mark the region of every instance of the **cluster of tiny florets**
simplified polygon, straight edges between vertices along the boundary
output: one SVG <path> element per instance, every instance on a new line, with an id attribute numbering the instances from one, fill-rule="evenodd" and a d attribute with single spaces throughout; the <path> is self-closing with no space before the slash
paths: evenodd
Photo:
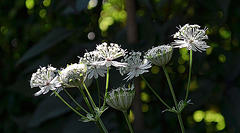
<path id="1" fill-rule="evenodd" d="M 37 72 L 33 73 L 31 78 L 30 83 L 31 88 L 35 87 L 39 87 L 40 89 L 41 90 L 37 92 L 33 95 L 38 96 L 42 94 L 45 94 L 49 92 L 49 90 L 55 90 L 59 87 L 61 87 L 61 83 L 58 81 L 58 77 L 56 73 L 56 68 L 53 67 L 49 65 L 48 67 L 39 67 L 41 68 L 37 69 Z"/>
<path id="2" fill-rule="evenodd" d="M 179 31 L 172 36 L 178 40 L 174 40 L 173 44 L 175 48 L 182 48 L 186 47 L 188 50 L 192 50 L 196 52 L 197 51 L 201 52 L 202 51 L 206 51 L 206 48 L 208 48 L 211 46 L 208 46 L 206 42 L 203 40 L 208 39 L 208 36 L 206 34 L 206 28 L 202 29 L 200 29 L 200 26 L 195 24 L 193 25 L 185 24 L 182 28 L 180 25 L 179 30 Z"/>
<path id="3" fill-rule="evenodd" d="M 161 46 L 154 47 L 146 52 L 145 58 L 147 59 L 155 65 L 159 66 L 163 66 L 167 64 L 170 60 L 172 56 L 173 50 L 172 46 L 168 45 L 159 45 Z"/>
<path id="4" fill-rule="evenodd" d="M 151 68 L 151 64 L 148 60 L 144 59 L 141 59 L 142 53 L 140 52 L 135 52 L 133 51 L 131 52 L 125 56 L 123 57 L 125 58 L 120 61 L 127 63 L 127 66 L 125 67 L 121 67 L 120 66 L 119 71 L 121 75 L 127 74 L 127 77 L 125 79 L 129 80 L 135 77 L 137 77 L 141 74 L 145 73 L 146 72 L 150 72 L 147 69 Z"/>
<path id="5" fill-rule="evenodd" d="M 107 93 L 107 96 L 106 101 L 108 105 L 115 109 L 122 111 L 127 111 L 132 104 L 135 94 L 135 92 L 134 85 L 133 85 L 129 88 L 128 88 L 124 86 L 120 87 L 116 89 L 114 89 L 111 91 Z"/>

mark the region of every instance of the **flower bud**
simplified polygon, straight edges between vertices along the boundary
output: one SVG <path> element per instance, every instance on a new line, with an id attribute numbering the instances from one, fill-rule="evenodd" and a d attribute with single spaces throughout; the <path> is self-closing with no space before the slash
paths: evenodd
<path id="1" fill-rule="evenodd" d="M 106 103 L 113 108 L 121 111 L 127 111 L 132 104 L 135 94 L 134 84 L 133 86 L 132 84 L 131 88 L 127 88 L 124 86 L 118 88 L 113 90 L 112 91 L 107 93 Z"/>
<path id="2" fill-rule="evenodd" d="M 60 72 L 60 80 L 65 87 L 77 87 L 79 86 L 85 81 L 87 69 L 87 65 L 85 64 L 75 64 L 77 63 L 69 65 L 66 68 L 61 71 Z"/>
<path id="3" fill-rule="evenodd" d="M 173 49 L 173 47 L 169 45 L 160 45 L 162 46 L 158 46 L 151 49 L 146 52 L 145 58 L 147 59 L 155 65 L 160 66 L 164 66 L 169 62 L 172 57 Z"/>

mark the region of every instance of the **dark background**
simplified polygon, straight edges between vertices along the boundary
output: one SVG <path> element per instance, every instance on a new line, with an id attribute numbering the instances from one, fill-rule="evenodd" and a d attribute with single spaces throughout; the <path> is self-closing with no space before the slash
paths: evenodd
<path id="1" fill-rule="evenodd" d="M 183 111 L 182 115 L 186 131 L 190 133 L 211 133 L 215 132 L 226 133 L 240 133 L 240 127 L 240 60 L 240 10 L 238 0 L 135 0 L 135 7 L 129 8 L 136 11 L 136 24 L 137 38 L 134 43 L 129 42 L 129 37 L 126 26 L 126 9 L 124 0 L 111 0 L 99 1 L 95 7 L 88 6 L 89 0 L 15 0 L 0 0 L 0 7 L 0 128 L 0 133 L 64 133 L 99 132 L 93 122 L 85 123 L 78 121 L 79 117 L 70 110 L 57 98 L 48 94 L 37 97 L 32 95 L 40 89 L 36 88 L 31 89 L 29 83 L 32 74 L 40 66 L 45 66 L 49 63 L 58 68 L 63 68 L 68 64 L 78 62 L 77 56 L 82 56 L 86 48 L 89 52 L 94 49 L 95 45 L 105 41 L 119 43 L 124 49 L 146 51 L 153 46 L 170 43 L 174 40 L 171 35 L 177 31 L 177 26 L 187 24 L 197 24 L 208 29 L 207 33 L 209 37 L 207 44 L 212 47 L 205 52 L 193 52 L 193 66 L 190 96 L 194 105 L 190 105 Z M 180 129 L 176 115 L 168 112 L 162 113 L 165 108 L 141 81 L 141 91 L 140 114 L 135 113 L 135 119 L 140 115 L 144 116 L 137 122 L 141 123 L 141 127 L 134 125 L 136 132 L 140 127 L 142 132 L 165 133 L 179 133 Z M 187 80 L 189 59 L 188 51 L 184 49 L 175 49 L 172 59 L 167 68 L 170 74 L 178 101 L 184 99 Z M 150 73 L 143 74 L 153 87 L 166 102 L 172 106 L 173 102 L 162 69 L 158 67 L 153 67 Z M 109 132 L 128 132 L 122 113 L 109 108 L 103 115 L 103 120 Z M 111 76 L 110 86 L 114 88 L 117 82 L 124 83 L 116 76 Z M 82 101 L 76 90 L 72 88 L 70 91 L 78 101 Z M 91 93 L 96 94 L 94 89 L 90 89 Z M 95 37 L 91 36 L 90 32 L 95 34 Z M 91 87 L 95 88 L 95 81 Z M 64 96 L 63 92 L 59 93 Z"/>

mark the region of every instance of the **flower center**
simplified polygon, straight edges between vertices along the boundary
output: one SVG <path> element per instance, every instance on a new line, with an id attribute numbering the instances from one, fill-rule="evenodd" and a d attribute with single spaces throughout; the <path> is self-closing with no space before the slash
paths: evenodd
<path id="1" fill-rule="evenodd" d="M 193 40 L 189 40 L 189 43 L 193 43 Z"/>
<path id="2" fill-rule="evenodd" d="M 108 61 L 113 61 L 110 59 L 105 59 Z"/>
<path id="3" fill-rule="evenodd" d="M 46 86 L 50 85 L 50 82 L 46 82 Z"/>

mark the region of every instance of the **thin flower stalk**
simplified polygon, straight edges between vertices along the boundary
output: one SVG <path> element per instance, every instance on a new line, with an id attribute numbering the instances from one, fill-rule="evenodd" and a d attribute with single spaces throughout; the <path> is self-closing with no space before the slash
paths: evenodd
<path id="1" fill-rule="evenodd" d="M 72 110 L 77 114 L 82 117 L 85 118 L 87 118 L 85 116 L 81 114 L 76 110 L 72 107 L 70 107 L 72 106 L 68 104 L 58 93 L 54 90 L 53 91 L 58 98 Z"/>
<path id="2" fill-rule="evenodd" d="M 189 91 L 190 87 L 191 73 L 192 69 L 192 50 L 190 50 L 190 58 L 189 67 L 189 71 L 188 80 L 186 93 L 185 102 L 187 102 L 188 98 Z"/>
<path id="3" fill-rule="evenodd" d="M 168 109 L 171 109 L 168 104 L 164 102 L 164 101 L 154 90 L 149 84 L 146 80 L 142 75 L 140 75 L 141 77 L 148 87 L 155 95 Z"/>
<path id="4" fill-rule="evenodd" d="M 181 116 L 181 113 L 178 106 L 176 97 L 173 89 L 172 84 L 167 71 L 165 67 L 166 66 L 162 66 L 163 69 L 166 77 L 167 78 L 167 82 L 168 82 L 171 93 L 173 98 L 174 102 L 177 112 L 177 114 L 178 118 L 182 133 L 185 133 L 185 131 Z"/>
<path id="5" fill-rule="evenodd" d="M 86 113 L 88 114 L 90 112 L 87 111 L 79 104 L 78 103 L 71 95 L 72 94 L 68 94 L 70 93 L 64 88 L 63 89 L 65 92 L 77 106 Z"/>
<path id="6" fill-rule="evenodd" d="M 95 107 L 96 109 L 96 105 L 93 100 L 84 82 L 83 85 L 85 89 L 85 91 L 86 91 L 90 101 L 94 109 Z"/>
<path id="7" fill-rule="evenodd" d="M 98 98 L 99 102 L 99 108 L 101 106 L 101 102 L 100 91 L 98 79 L 96 79 L 96 82 L 98 90 L 98 94 L 99 100 Z"/>
<path id="8" fill-rule="evenodd" d="M 123 111 L 124 116 L 130 131 L 130 133 L 134 133 L 133 129 L 129 120 L 127 113 L 127 111 Z"/>
<path id="9" fill-rule="evenodd" d="M 107 71 L 106 82 L 106 86 L 105 91 L 104 100 L 103 107 L 105 107 L 107 94 L 108 90 L 109 80 L 109 67 L 107 67 Z"/>

